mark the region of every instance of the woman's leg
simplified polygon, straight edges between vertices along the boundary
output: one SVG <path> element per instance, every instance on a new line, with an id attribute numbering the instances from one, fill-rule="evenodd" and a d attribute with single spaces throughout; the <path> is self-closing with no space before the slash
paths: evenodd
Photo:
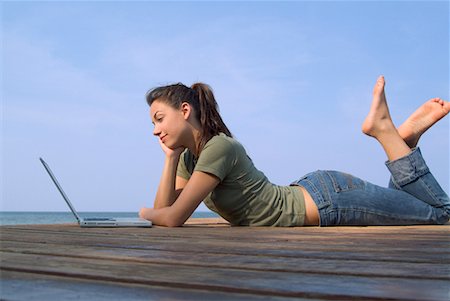
<path id="1" fill-rule="evenodd" d="M 378 140 L 387 154 L 389 160 L 386 164 L 392 175 L 392 181 L 394 186 L 429 204 L 434 207 L 443 209 L 450 214 L 450 200 L 430 172 L 418 149 L 411 150 L 409 146 L 403 139 L 395 128 L 389 113 L 384 91 L 384 77 L 379 77 L 375 86 L 373 94 L 373 101 L 370 111 L 363 124 L 362 128 L 364 133 Z M 434 119 L 429 116 L 432 110 L 423 108 L 419 110 L 408 119 L 406 124 L 401 126 L 401 131 L 410 142 L 416 143 L 423 132 L 445 115 L 434 114 Z M 428 108 L 432 106 L 441 105 L 444 110 L 448 105 L 444 102 L 433 102 L 427 105 Z"/>
<path id="2" fill-rule="evenodd" d="M 426 102 L 420 107 L 411 115 L 407 119 L 403 124 L 399 126 L 397 130 L 399 134 L 411 149 L 417 146 L 419 140 L 422 135 L 432 126 L 438 121 L 447 115 L 450 111 L 450 102 L 445 101 L 439 98 L 433 98 Z"/>
<path id="3" fill-rule="evenodd" d="M 411 152 L 410 148 L 399 134 L 392 121 L 385 96 L 384 88 L 385 84 L 384 77 L 380 76 L 377 80 L 374 88 L 372 105 L 368 114 L 362 126 L 362 130 L 365 134 L 373 137 L 379 141 L 390 161 L 398 159 L 407 155 Z"/>
<path id="4" fill-rule="evenodd" d="M 311 195 L 319 210 L 320 220 L 320 226 L 357 225 L 402 225 L 425 224 L 442 224 L 448 222 L 449 214 L 442 208 L 435 208 L 404 191 L 386 188 L 375 185 L 345 173 L 334 171 L 316 171 L 305 176 L 292 184 L 302 186 Z"/>
<path id="5" fill-rule="evenodd" d="M 407 119 L 404 123 L 397 128 L 397 130 L 402 138 L 407 144 L 412 149 L 416 147 L 420 138 L 426 131 L 450 112 L 450 102 L 447 102 L 439 98 L 432 98 L 426 102 L 411 115 Z M 402 189 L 394 183 L 391 176 L 388 187 L 394 189 Z"/>
<path id="6" fill-rule="evenodd" d="M 441 208 L 450 214 L 450 200 L 448 196 L 431 173 L 422 156 L 419 148 L 414 148 L 410 154 L 397 160 L 385 162 L 387 167 L 391 173 L 391 179 L 392 185 L 398 189 L 408 193 L 417 198 L 436 208 Z"/>
<path id="7" fill-rule="evenodd" d="M 419 224 L 440 224 L 445 223 L 449 220 L 450 210 L 450 200 L 434 178 L 425 163 L 418 148 L 411 149 L 405 140 L 412 144 L 416 143 L 421 134 L 437 121 L 435 117 L 431 122 L 423 122 L 419 131 L 408 131 L 406 123 L 398 133 L 392 122 L 387 105 L 384 90 L 384 78 L 380 77 L 375 85 L 371 109 L 362 127 L 364 133 L 373 137 L 379 141 L 388 156 L 387 166 L 398 189 L 383 188 L 347 174 L 334 171 L 318 171 L 307 175 L 294 184 L 304 187 L 312 197 L 318 208 L 321 226 L 342 225 L 396 225 Z M 418 120 L 424 120 L 423 116 L 430 116 L 430 110 L 422 110 L 407 121 L 411 124 L 419 124 Z M 410 126 L 409 130 L 414 126 Z"/>

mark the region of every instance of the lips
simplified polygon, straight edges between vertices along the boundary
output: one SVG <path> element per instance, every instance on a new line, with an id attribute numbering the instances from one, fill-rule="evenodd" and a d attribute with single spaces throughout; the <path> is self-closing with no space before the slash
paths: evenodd
<path id="1" fill-rule="evenodd" d="M 163 135 L 165 136 L 160 137 L 160 139 L 163 143 L 167 135 Z"/>

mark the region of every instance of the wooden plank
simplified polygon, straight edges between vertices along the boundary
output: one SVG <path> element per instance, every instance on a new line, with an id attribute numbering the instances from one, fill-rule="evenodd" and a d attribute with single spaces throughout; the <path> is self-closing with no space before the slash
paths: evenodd
<path id="1" fill-rule="evenodd" d="M 0 285 L 1 297 L 6 299 L 19 300 L 57 301 L 66 300 L 108 301 L 115 300 L 140 301 L 162 300 L 181 301 L 216 300 L 227 301 L 247 300 L 252 301 L 264 301 L 268 300 L 267 296 L 254 295 L 248 294 L 226 293 L 215 291 L 214 292 L 201 290 L 189 289 L 181 289 L 147 285 L 113 283 L 106 281 L 96 281 L 53 276 L 48 275 L 10 272 L 2 271 L 2 281 Z M 293 299 L 286 297 L 273 297 L 269 300 L 276 301 L 288 301 Z M 307 299 L 296 299 L 301 301 Z"/>
<path id="2" fill-rule="evenodd" d="M 403 241 L 411 241 L 413 238 L 417 243 L 431 241 L 442 238 L 442 243 L 449 243 L 448 227 L 444 227 L 447 231 L 434 232 L 421 230 L 421 231 L 416 230 L 411 233 L 403 232 L 399 233 L 381 232 L 365 231 L 361 232 L 349 227 L 334 228 L 332 233 L 326 228 L 321 232 L 313 228 L 260 228 L 236 227 L 226 228 L 225 232 L 223 228 L 200 228 L 202 232 L 198 232 L 198 228 L 189 227 L 173 228 L 169 229 L 165 228 L 159 228 L 144 229 L 136 228 L 132 230 L 123 228 L 109 229 L 92 228 L 88 229 L 82 229 L 74 225 L 54 225 L 54 227 L 34 226 L 36 227 L 0 227 L 0 232 L 4 233 L 14 231 L 20 232 L 21 231 L 41 233 L 48 231 L 53 233 L 60 232 L 67 234 L 82 234 L 86 236 L 114 234 L 116 236 L 125 235 L 155 237 L 188 237 L 193 238 L 199 234 L 203 237 L 235 239 L 239 240 L 243 238 L 250 239 L 253 241 L 266 240 L 281 241 L 285 240 L 290 242 L 301 239 L 309 239 L 313 241 L 318 238 L 326 238 L 332 240 L 340 241 L 344 237 L 350 240 L 365 240 L 369 242 L 375 238 L 381 241 L 394 239 L 400 243 Z"/>
<path id="3" fill-rule="evenodd" d="M 39 232 L 47 230 L 54 232 L 59 231 L 66 233 L 82 233 L 88 235 L 97 233 L 105 235 L 112 232 L 116 235 L 120 234 L 147 235 L 176 235 L 193 237 L 197 234 L 197 230 L 201 228 L 201 235 L 209 235 L 214 238 L 223 237 L 233 238 L 231 234 L 238 234 L 254 240 L 263 239 L 293 239 L 307 237 L 314 239 L 317 237 L 328 238 L 335 238 L 344 237 L 347 239 L 361 239 L 365 238 L 369 240 L 372 238 L 391 239 L 395 239 L 400 242 L 403 240 L 411 240 L 413 235 L 416 241 L 427 241 L 442 238 L 448 243 L 449 241 L 450 227 L 446 226 L 437 226 L 405 227 L 405 229 L 397 227 L 338 227 L 320 228 L 316 227 L 284 228 L 278 228 L 262 227 L 258 228 L 240 227 L 228 227 L 227 231 L 223 231 L 222 227 L 207 227 L 209 226 L 199 225 L 174 228 L 167 232 L 167 228 L 156 227 L 149 229 L 145 229 L 135 228 L 131 231 L 125 228 L 105 229 L 100 228 L 82 229 L 75 225 L 36 225 L 32 227 L 26 226 L 4 226 L 0 227 L 0 232 L 9 229 L 31 231 L 35 230 Z"/>
<path id="4" fill-rule="evenodd" d="M 224 219 L 220 217 L 216 218 L 189 218 L 186 222 L 186 226 L 199 226 L 197 225 L 210 227 L 221 226 L 230 226 L 230 224 Z"/>
<path id="5" fill-rule="evenodd" d="M 65 235 L 69 235 L 74 234 L 75 236 L 92 237 L 98 236 L 107 237 L 111 234 L 118 238 L 134 238 L 139 237 L 151 239 L 172 238 L 181 238 L 194 239 L 199 236 L 203 239 L 208 239 L 225 240 L 229 242 L 235 241 L 268 242 L 280 243 L 285 242 L 292 244 L 296 242 L 302 243 L 306 240 L 309 244 L 321 239 L 321 244 L 325 243 L 347 245 L 357 242 L 366 244 L 375 243 L 379 244 L 385 242 L 390 243 L 395 239 L 396 245 L 401 246 L 413 242 L 417 245 L 426 244 L 433 241 L 438 246 L 442 245 L 446 247 L 449 243 L 449 227 L 443 227 L 446 231 L 437 232 L 431 229 L 430 231 L 422 230 L 413 230 L 413 233 L 392 231 L 392 229 L 388 229 L 382 232 L 374 232 L 372 227 L 364 231 L 346 227 L 334 228 L 332 232 L 326 228 L 290 228 L 286 229 L 274 228 L 250 228 L 246 227 L 216 228 L 196 228 L 188 227 L 168 229 L 164 228 L 140 229 L 81 229 L 73 225 L 67 226 L 56 225 L 53 227 L 12 227 L 8 228 L 0 227 L 0 233 L 4 234 L 9 233 L 13 233 L 20 234 L 22 230 L 28 233 L 45 234 L 45 231 L 49 231 L 53 234 L 58 233 Z M 324 231 L 318 233 L 318 229 Z"/>
<path id="6" fill-rule="evenodd" d="M 404 299 L 407 292 L 409 300 L 445 300 L 448 296 L 448 281 L 439 280 L 391 278 L 334 275 L 330 278 L 320 274 L 307 274 L 287 272 L 258 272 L 238 269 L 208 268 L 197 266 L 186 267 L 160 264 L 134 263 L 104 259 L 89 260 L 77 258 L 27 254 L 9 253 L 1 253 L 3 270 L 88 279 L 116 282 L 125 284 L 130 283 L 178 288 L 190 288 L 203 290 L 238 293 L 248 293 L 258 295 L 301 297 L 355 299 L 353 298 L 397 299 Z"/>
<path id="7" fill-rule="evenodd" d="M 203 252 L 180 252 L 152 250 L 99 247 L 92 247 L 68 245 L 41 244 L 17 242 L 2 242 L 2 251 L 7 252 L 39 255 L 62 256 L 77 258 L 83 258 L 92 260 L 99 259 L 107 259 L 143 263 L 156 263 L 180 266 L 199 266 L 215 268 L 242 269 L 265 272 L 265 271 L 307 273 L 317 273 L 331 275 L 339 275 L 393 277 L 423 279 L 450 280 L 450 264 L 434 263 L 387 262 L 374 259 L 365 261 L 357 260 L 341 260 L 321 258 L 317 259 L 301 257 L 283 257 L 262 255 L 222 254 Z"/>
<path id="8" fill-rule="evenodd" d="M 188 291 L 193 289 L 212 294 L 219 293 L 232 297 L 236 293 L 242 296 L 259 298 L 264 295 L 280 298 L 354 299 L 431 300 L 448 300 L 450 253 L 450 226 L 364 227 L 346 227 L 262 228 L 232 227 L 218 219 L 206 222 L 198 221 L 181 228 L 169 228 L 155 227 L 150 229 L 128 228 L 107 229 L 103 228 L 82 229 L 75 225 L 44 225 L 0 226 L 2 274 L 9 273 L 17 276 L 12 283 L 20 286 L 21 278 L 34 279 L 53 277 L 58 281 L 77 282 L 87 277 L 94 287 L 98 281 L 121 286 L 126 291 L 126 286 L 135 285 L 151 288 L 161 287 L 167 291 L 174 290 Z"/>
<path id="9" fill-rule="evenodd" d="M 190 252 L 201 252 L 206 249 L 210 253 L 260 255 L 270 255 L 284 257 L 300 257 L 315 258 L 371 260 L 376 256 L 378 261 L 393 261 L 417 263 L 438 263 L 449 262 L 449 242 L 434 242 L 430 244 L 421 244 L 416 239 L 400 242 L 396 240 L 393 247 L 393 241 L 381 238 L 377 239 L 350 238 L 346 239 L 336 237 L 323 239 L 317 238 L 297 241 L 281 239 L 266 239 L 260 238 L 251 240 L 246 234 L 252 229 L 246 228 L 246 232 L 239 233 L 231 231 L 229 235 L 234 239 L 218 239 L 199 234 L 191 236 L 187 233 L 179 237 L 175 235 L 144 235 L 132 234 L 121 235 L 110 230 L 104 234 L 89 231 L 83 232 L 37 232 L 33 230 L 30 234 L 22 229 L 19 233 L 12 231 L 2 231 L 2 241 L 26 242 L 65 243 L 78 245 L 117 248 L 174 251 L 184 250 L 188 243 Z M 228 229 L 221 230 L 228 233 Z M 194 238 L 196 243 L 192 243 Z"/>

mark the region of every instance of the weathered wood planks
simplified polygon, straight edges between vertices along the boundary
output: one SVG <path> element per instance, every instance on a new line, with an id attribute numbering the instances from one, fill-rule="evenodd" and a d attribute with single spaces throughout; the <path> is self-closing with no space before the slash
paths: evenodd
<path id="1" fill-rule="evenodd" d="M 232 227 L 218 219 L 194 219 L 187 226 L 179 228 L 152 228 L 82 229 L 75 225 L 46 225 L 6 226 L 0 227 L 1 245 L 2 298 L 14 300 L 31 300 L 27 288 L 32 288 L 40 292 L 48 298 L 52 296 L 52 287 L 64 287 L 58 291 L 70 299 L 74 292 L 69 287 L 79 287 L 77 294 L 88 292 L 97 299 L 106 298 L 111 291 L 108 287 L 120 288 L 117 293 L 131 299 L 134 287 L 150 300 L 169 298 L 175 300 L 217 299 L 222 300 L 263 300 L 270 297 L 278 300 L 293 299 L 304 299 L 441 300 L 449 300 L 450 274 L 450 226 L 364 227 L 348 227 L 262 228 Z"/>

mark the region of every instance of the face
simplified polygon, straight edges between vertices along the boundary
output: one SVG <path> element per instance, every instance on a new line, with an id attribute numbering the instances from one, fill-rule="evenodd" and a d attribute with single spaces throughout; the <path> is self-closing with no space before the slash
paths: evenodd
<path id="1" fill-rule="evenodd" d="M 172 149 L 183 146 L 183 138 L 187 128 L 187 116 L 186 111 L 183 107 L 179 109 L 175 109 L 167 104 L 161 101 L 156 100 L 152 104 L 150 108 L 150 113 L 152 121 L 154 125 L 154 129 L 153 134 L 159 137 L 164 144 L 168 147 Z"/>

